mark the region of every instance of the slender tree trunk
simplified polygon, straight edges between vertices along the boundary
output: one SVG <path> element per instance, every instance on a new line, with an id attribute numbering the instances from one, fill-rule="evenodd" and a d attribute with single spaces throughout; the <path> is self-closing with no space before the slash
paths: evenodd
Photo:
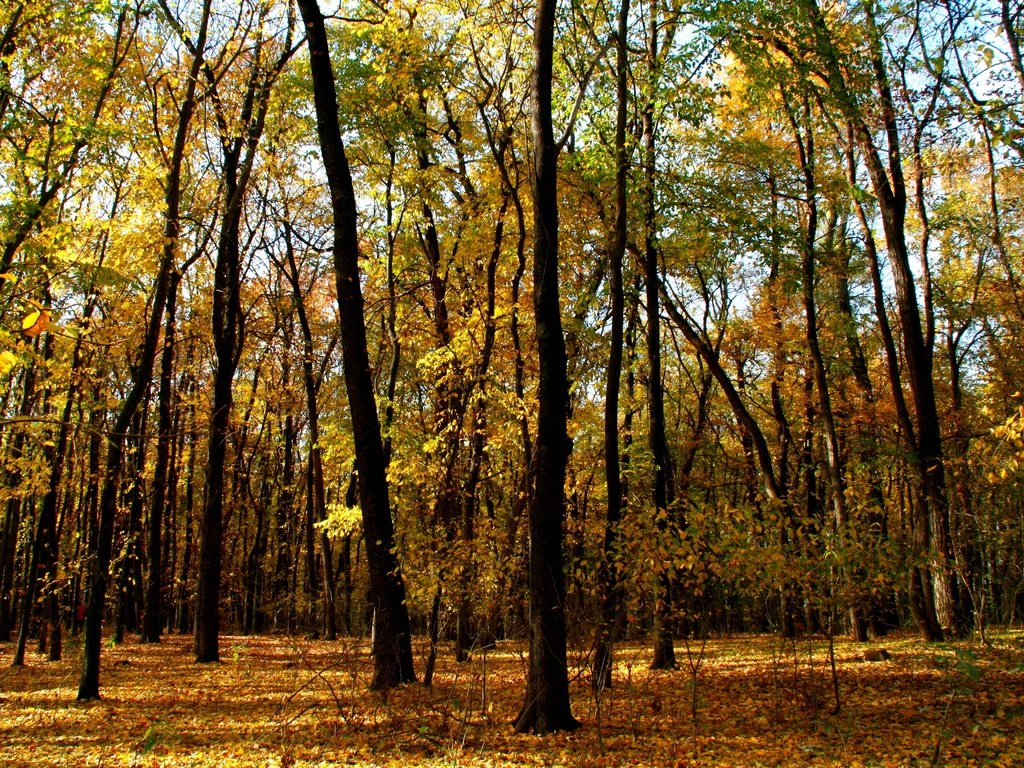
<path id="1" fill-rule="evenodd" d="M 275 616 L 280 617 L 283 610 L 284 616 L 283 623 L 285 628 L 290 629 L 294 622 L 294 594 L 288 587 L 292 558 L 291 544 L 294 497 L 294 467 L 295 445 L 297 438 L 293 415 L 289 412 L 284 419 L 282 427 L 282 464 L 281 485 L 276 510 L 276 551 L 273 590 L 273 598 L 276 609 Z M 286 365 L 283 375 L 283 384 L 286 388 L 290 382 L 290 370 Z M 279 618 L 275 618 L 274 627 L 280 627 Z"/>
<path id="2" fill-rule="evenodd" d="M 375 667 L 371 688 L 382 689 L 414 680 L 409 619 L 405 599 L 405 588 L 396 552 L 381 432 L 369 362 L 359 269 L 357 215 L 353 186 L 337 116 L 337 99 L 324 20 L 316 0 L 297 0 L 306 29 L 317 119 L 318 136 L 331 196 L 334 231 L 333 245 L 345 381 L 349 401 L 359 483 L 359 495 L 370 576 L 370 596 L 375 614 L 373 652 Z"/>
<path id="3" fill-rule="evenodd" d="M 179 112 L 178 125 L 165 187 L 164 244 L 158 268 L 151 307 L 133 381 L 109 436 L 106 463 L 98 509 L 99 520 L 90 545 L 90 574 L 83 649 L 83 665 L 77 697 L 78 701 L 99 698 L 99 683 L 102 623 L 108 583 L 118 494 L 124 457 L 124 445 L 128 429 L 149 388 L 155 363 L 169 286 L 169 279 L 179 232 L 180 188 L 182 164 L 190 120 L 195 107 L 195 82 L 199 74 L 200 57 L 193 56 L 190 74 Z M 205 43 L 210 0 L 205 0 L 197 47 L 201 51 Z"/>
<path id="4" fill-rule="evenodd" d="M 3 574 L 0 612 L 3 623 L 0 629 L 4 638 L 8 638 L 16 620 L 18 604 L 15 598 L 15 586 L 18 582 L 17 566 L 19 542 L 18 535 L 22 522 L 23 507 L 29 503 L 22 492 L 10 494 L 5 507 L 3 550 Z M 22 480 L 22 474 L 17 463 L 25 454 L 27 438 L 24 429 L 17 429 L 11 438 L 7 453 L 10 457 L 9 469 L 4 470 L 6 487 L 18 490 Z M 20 385 L 22 395 L 18 411 L 19 417 L 26 418 L 32 414 L 36 401 L 37 366 L 31 364 L 24 372 Z M 23 660 L 19 661 L 16 654 L 13 666 L 18 666 Z"/>
<path id="5" fill-rule="evenodd" d="M 225 496 L 224 473 L 229 443 L 234 376 L 244 342 L 244 321 L 240 299 L 241 265 L 240 238 L 243 204 L 259 143 L 263 133 L 272 87 L 291 54 L 291 31 L 289 27 L 282 54 L 264 70 L 259 54 L 253 58 L 237 122 L 243 130 L 232 130 L 217 91 L 217 78 L 204 60 L 204 69 L 218 126 L 222 155 L 221 171 L 223 202 L 222 221 L 218 240 L 213 289 L 213 338 L 216 357 L 203 513 L 200 522 L 199 579 L 193 649 L 198 663 L 219 661 L 220 599 Z M 255 42 L 257 53 L 268 43 L 261 38 Z M 261 10 L 260 30 L 264 21 Z"/>
<path id="6" fill-rule="evenodd" d="M 313 367 L 315 354 L 312 331 L 307 314 L 293 245 L 290 225 L 285 223 L 286 262 L 285 267 L 302 336 L 303 352 L 302 365 L 304 390 L 306 401 L 310 448 L 307 471 L 307 487 L 308 499 L 306 525 L 308 579 L 313 590 L 316 586 L 315 560 L 313 556 L 313 526 L 326 518 L 325 485 L 324 481 L 319 421 L 318 394 L 319 386 Z M 321 536 L 321 558 L 324 571 L 323 595 L 324 607 L 324 634 L 326 639 L 333 640 L 337 636 L 333 565 L 329 540 L 325 532 Z"/>
<path id="7" fill-rule="evenodd" d="M 848 538 L 845 463 L 832 403 L 826 367 L 819 340 L 816 289 L 816 245 L 818 238 L 818 219 L 816 159 L 809 98 L 805 95 L 802 106 L 803 128 L 794 109 L 787 104 L 787 111 L 793 131 L 804 182 L 804 231 L 801 243 L 801 265 L 803 276 L 802 295 L 804 307 L 806 340 L 811 361 L 813 383 L 817 396 L 817 414 L 824 428 L 829 484 L 829 495 L 832 506 L 834 528 L 841 544 Z M 855 586 L 864 580 L 854 567 L 842 566 L 848 593 L 848 612 L 851 629 L 855 640 L 861 642 L 867 641 L 867 624 L 853 595 Z"/>
<path id="8" fill-rule="evenodd" d="M 197 452 L 197 447 L 193 442 L 189 447 L 189 454 L 186 468 L 184 510 L 181 568 L 178 583 L 178 601 L 177 630 L 179 634 L 187 634 L 193 625 L 193 605 L 191 597 L 194 593 L 190 581 L 192 577 L 192 566 L 194 554 L 194 533 L 193 514 L 195 506 L 195 475 Z M 195 407 L 190 405 L 188 424 L 195 425 Z M 190 393 L 194 395 L 195 385 L 190 383 Z"/>
<path id="9" fill-rule="evenodd" d="M 142 518 L 145 498 L 144 477 L 147 442 L 145 438 L 148 422 L 149 392 L 140 407 L 132 426 L 133 433 L 128 440 L 130 457 L 132 462 L 131 475 L 124 484 L 125 504 L 129 508 L 128 527 L 124 537 L 121 556 L 118 560 L 117 575 L 117 602 L 115 628 L 115 641 L 119 644 L 123 641 L 124 631 L 135 632 L 139 627 L 139 605 L 142 596 L 140 592 L 142 567 L 141 559 Z"/>
<path id="10" fill-rule="evenodd" d="M 36 520 L 35 533 L 30 547 L 28 577 L 25 585 L 18 638 L 11 666 L 24 666 L 24 656 L 33 615 L 36 610 L 36 597 L 45 591 L 51 570 L 55 571 L 57 562 L 57 539 L 56 534 L 57 512 L 57 491 L 62 473 L 63 455 L 66 451 L 68 422 L 65 418 L 60 428 L 58 455 L 51 451 L 48 460 L 51 466 L 50 483 Z M 42 369 L 47 371 L 54 352 L 54 340 L 52 334 L 48 334 L 43 345 Z M 46 651 L 46 630 L 45 621 L 53 617 L 48 609 L 49 600 L 44 600 L 44 624 L 40 629 L 38 651 Z M 54 471 L 61 473 L 55 481 L 53 475 Z M 66 404 L 65 411 L 69 410 Z"/>
<path id="11" fill-rule="evenodd" d="M 646 340 L 648 369 L 648 438 L 653 464 L 653 499 L 657 525 L 667 534 L 674 499 L 671 464 L 665 426 L 659 297 L 659 274 L 655 185 L 656 181 L 655 72 L 660 55 L 658 45 L 659 26 L 656 7 L 652 5 L 649 20 L 647 57 L 652 76 L 642 118 L 644 149 L 644 248 L 645 300 L 647 312 L 647 327 Z M 654 633 L 652 669 L 674 669 L 676 665 L 672 627 L 673 601 L 671 573 L 664 572 L 658 575 Z"/>
<path id="12" fill-rule="evenodd" d="M 938 584 L 941 601 L 955 604 L 956 585 L 951 570 L 951 554 L 948 531 L 949 524 L 940 429 L 933 377 L 933 350 L 924 333 L 913 271 L 910 266 L 905 227 L 907 200 L 906 186 L 900 150 L 899 128 L 883 56 L 881 35 L 876 23 L 874 3 L 864 5 L 872 71 L 878 96 L 878 106 L 885 137 L 888 163 L 884 163 L 872 128 L 858 109 L 848 89 L 824 16 L 815 0 L 802 0 L 817 46 L 823 53 L 828 83 L 853 131 L 869 174 L 876 199 L 888 250 L 900 322 L 902 345 L 914 408 L 916 443 L 911 443 L 918 480 L 912 528 L 916 554 L 931 561 L 929 565 L 914 568 L 911 585 L 915 619 L 926 641 L 942 640 L 944 633 L 938 621 L 933 583 Z"/>
<path id="13" fill-rule="evenodd" d="M 169 489 L 165 480 L 169 475 L 173 438 L 173 399 L 172 380 L 174 365 L 174 353 L 178 288 L 182 274 L 176 269 L 170 276 L 167 302 L 158 396 L 158 434 L 153 487 L 150 508 L 148 545 L 146 599 L 141 638 L 142 642 L 159 642 L 161 633 L 163 566 L 161 555 L 162 525 L 168 509 Z"/>
<path id="14" fill-rule="evenodd" d="M 623 356 L 624 314 L 623 266 L 627 234 L 627 178 L 628 162 L 626 152 L 628 61 L 629 0 L 622 0 L 619 10 L 615 69 L 617 100 L 615 135 L 615 219 L 609 239 L 608 255 L 611 331 L 605 402 L 604 450 L 607 497 L 603 559 L 600 572 L 601 607 L 592 672 L 592 686 L 597 691 L 611 687 L 613 642 L 617 639 L 622 591 L 617 566 L 619 528 L 623 514 L 624 496 L 620 462 L 619 404 Z"/>
<path id="15" fill-rule="evenodd" d="M 77 696 L 79 700 L 99 698 L 99 681 L 102 621 L 105 606 L 114 534 L 116 509 L 124 458 L 124 446 L 128 431 L 149 387 L 155 362 L 173 254 L 177 217 L 168 215 L 167 221 L 175 221 L 174 236 L 166 238 L 143 344 L 139 354 L 135 378 L 109 435 L 106 464 L 99 504 L 99 521 L 90 542 L 90 578 L 85 626 L 83 667 Z"/>

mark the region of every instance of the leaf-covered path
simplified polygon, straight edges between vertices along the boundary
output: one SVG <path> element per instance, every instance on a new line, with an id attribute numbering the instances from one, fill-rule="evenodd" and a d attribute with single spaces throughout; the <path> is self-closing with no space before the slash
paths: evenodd
<path id="1" fill-rule="evenodd" d="M 50 663 L 31 653 L 26 668 L 10 668 L 13 644 L 0 644 L 0 764 L 11 766 L 227 766 L 240 765 L 480 766 L 761 765 L 930 766 L 938 744 L 940 765 L 1024 765 L 1024 632 L 998 633 L 992 645 L 927 645 L 906 636 L 884 642 L 889 659 L 865 663 L 862 647 L 840 641 L 835 647 L 842 709 L 830 715 L 834 700 L 826 644 L 817 640 L 785 644 L 772 637 L 741 637 L 711 641 L 681 653 L 679 672 L 650 672 L 648 647 L 633 643 L 618 648 L 615 686 L 598 701 L 590 690 L 585 653 L 572 655 L 574 713 L 585 725 L 578 733 L 542 738 L 514 735 L 510 724 L 521 702 L 525 648 L 506 642 L 460 666 L 442 651 L 432 691 L 413 684 L 394 691 L 386 701 L 366 689 L 371 671 L 365 645 L 355 641 L 327 642 L 281 637 L 225 637 L 222 664 L 194 665 L 190 638 L 171 636 L 158 645 L 127 644 L 103 650 L 104 699 L 83 704 L 75 701 L 80 655 L 73 642 L 64 662 Z M 696 667 L 696 721 L 691 695 Z M 417 646 L 419 667 L 427 648 Z"/>

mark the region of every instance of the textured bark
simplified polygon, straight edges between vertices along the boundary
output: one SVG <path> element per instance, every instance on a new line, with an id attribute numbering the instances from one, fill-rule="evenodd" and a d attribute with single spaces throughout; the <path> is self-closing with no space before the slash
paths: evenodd
<path id="1" fill-rule="evenodd" d="M 553 136 L 551 103 L 554 27 L 557 0 L 539 0 L 535 16 L 532 126 L 534 154 L 533 183 L 534 205 L 533 255 L 534 305 L 539 363 L 537 432 L 531 468 L 534 480 L 529 506 L 529 655 L 525 702 L 515 721 L 515 730 L 540 734 L 574 730 L 581 724 L 571 715 L 566 656 L 566 636 L 563 537 L 566 467 L 571 447 L 567 431 L 568 391 L 565 343 L 561 322 L 558 277 L 558 224 L 557 165 L 559 150 Z"/>

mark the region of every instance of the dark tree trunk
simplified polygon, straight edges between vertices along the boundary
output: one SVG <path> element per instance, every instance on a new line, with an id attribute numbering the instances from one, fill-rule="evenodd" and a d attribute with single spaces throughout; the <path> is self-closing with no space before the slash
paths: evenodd
<path id="1" fill-rule="evenodd" d="M 97 526 L 90 540 L 90 569 L 83 649 L 83 665 L 77 698 L 83 700 L 99 698 L 99 683 L 102 621 L 105 606 L 114 533 L 117 499 L 124 458 L 124 446 L 128 429 L 149 388 L 155 364 L 174 255 L 180 228 L 180 188 L 182 163 L 188 135 L 188 128 L 195 105 L 195 82 L 199 73 L 200 57 L 194 55 L 186 92 L 179 109 L 178 124 L 165 187 L 164 240 L 150 312 L 134 378 L 108 439 L 107 459 L 99 501 Z M 205 43 L 210 0 L 205 1 L 197 46 L 201 50 Z"/>
<path id="2" fill-rule="evenodd" d="M 414 680 L 409 618 L 405 601 L 405 587 L 395 549 L 394 526 L 391 515 L 384 452 L 368 354 L 362 292 L 359 279 L 357 216 L 354 191 L 337 116 L 337 99 L 324 20 L 316 0 L 299 0 L 298 4 L 305 24 L 317 118 L 318 137 L 330 191 L 334 228 L 333 248 L 345 379 L 352 422 L 360 502 L 370 578 L 370 597 L 375 615 L 373 650 L 375 667 L 371 688 L 383 689 Z"/>
<path id="3" fill-rule="evenodd" d="M 567 671 L 563 535 L 566 467 L 572 446 L 567 433 L 568 397 L 567 366 L 558 284 L 558 216 L 557 165 L 560 146 L 554 141 L 552 119 L 553 48 L 557 0 L 539 0 L 535 14 L 532 129 L 534 154 L 533 181 L 534 207 L 534 306 L 539 363 L 537 434 L 531 468 L 534 480 L 529 506 L 529 656 L 525 702 L 515 721 L 515 730 L 540 734 L 575 730 L 580 724 L 571 714 Z"/>
<path id="4" fill-rule="evenodd" d="M 643 111 L 644 165 L 644 260 L 647 319 L 646 343 L 648 362 L 648 436 L 653 465 L 653 498 L 658 527 L 665 533 L 671 519 L 670 507 L 673 503 L 672 470 L 666 434 L 662 378 L 658 248 L 656 239 L 655 178 L 656 164 L 655 105 L 652 93 Z M 671 573 L 663 572 L 658 576 L 652 669 L 674 669 L 676 665 L 672 627 L 673 602 Z M 648 65 L 655 71 L 659 57 L 657 12 L 652 5 L 648 32 L 649 40 Z"/>
<path id="5" fill-rule="evenodd" d="M 237 122 L 242 130 L 232 130 L 216 90 L 218 81 L 208 64 L 204 62 L 207 84 L 211 88 L 222 153 L 221 171 L 223 208 L 214 275 L 212 324 L 216 363 L 210 419 L 210 433 L 203 512 L 200 521 L 199 575 L 194 643 L 196 662 L 219 662 L 220 600 L 225 491 L 224 472 L 229 444 L 234 376 L 244 342 L 244 322 L 240 298 L 241 263 L 240 238 L 243 203 L 269 106 L 271 88 L 291 53 L 290 30 L 283 44 L 283 53 L 266 69 L 262 68 L 259 55 L 253 58 Z M 255 43 L 258 49 L 268 44 L 261 37 Z"/>
<path id="6" fill-rule="evenodd" d="M 170 275 L 167 302 L 158 396 L 158 434 L 153 487 L 150 509 L 148 544 L 146 598 L 141 637 L 142 642 L 159 642 L 161 633 L 163 570 L 161 552 L 163 523 L 168 507 L 168 499 L 171 493 L 165 480 L 169 475 L 173 437 L 173 399 L 172 380 L 174 365 L 174 353 L 178 288 L 181 280 L 181 272 L 177 269 Z"/>
<path id="7" fill-rule="evenodd" d="M 624 496 L 620 462 L 619 401 L 623 356 L 624 316 L 623 263 L 626 248 L 627 228 L 627 165 L 626 144 L 628 84 L 628 32 L 629 0 L 622 0 L 619 11 L 615 68 L 617 99 L 615 134 L 615 219 L 609 239 L 608 256 L 608 282 L 610 295 L 611 333 L 606 385 L 604 439 L 605 477 L 607 496 L 603 560 L 600 571 L 601 612 L 598 625 L 592 674 L 592 687 L 599 691 L 612 686 L 612 648 L 617 634 L 622 593 L 616 560 L 619 555 L 617 544 L 624 503 Z"/>
<path id="8" fill-rule="evenodd" d="M 225 482 L 224 475 L 228 448 L 234 375 L 242 343 L 240 292 L 240 247 L 239 240 L 244 189 L 239 183 L 242 146 L 225 137 L 222 173 L 225 208 L 218 242 L 213 291 L 213 337 L 216 356 L 203 507 L 199 530 L 198 580 L 194 634 L 194 650 L 196 662 L 219 662 L 220 599 Z"/>

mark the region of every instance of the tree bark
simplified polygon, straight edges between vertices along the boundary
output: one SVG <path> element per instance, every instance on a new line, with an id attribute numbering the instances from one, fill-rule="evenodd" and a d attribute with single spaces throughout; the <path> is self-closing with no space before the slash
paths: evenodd
<path id="1" fill-rule="evenodd" d="M 567 668 L 563 536 L 566 467 L 572 446 L 567 433 L 568 398 L 567 365 L 559 296 L 557 163 L 560 148 L 554 140 L 552 120 L 552 79 L 556 0 L 538 0 L 534 28 L 534 69 L 532 75 L 533 108 L 532 125 L 534 155 L 533 178 L 534 214 L 533 247 L 533 294 L 540 373 L 537 394 L 537 433 L 531 467 L 534 482 L 529 504 L 529 655 L 525 702 L 515 721 L 515 731 L 541 734 L 575 730 L 581 724 L 571 715 Z"/>
<path id="2" fill-rule="evenodd" d="M 217 122 L 222 154 L 221 177 L 223 188 L 223 208 L 214 275 L 212 324 L 216 362 L 210 418 L 210 431 L 203 513 L 200 522 L 199 578 L 194 636 L 194 650 L 197 663 L 219 661 L 219 610 L 225 494 L 224 473 L 230 436 L 233 379 L 244 342 L 244 324 L 240 296 L 241 265 L 240 238 L 243 203 L 269 106 L 271 89 L 291 54 L 291 31 L 290 26 L 279 57 L 264 68 L 261 61 L 268 39 L 258 38 L 237 122 L 238 128 L 232 130 L 217 90 L 218 78 L 204 59 L 203 65 Z"/>
<path id="3" fill-rule="evenodd" d="M 371 688 L 380 690 L 414 680 L 409 618 L 405 601 L 405 587 L 396 552 L 380 426 L 369 361 L 359 269 L 357 214 L 353 185 L 339 125 L 336 91 L 324 21 L 317 0 L 299 0 L 298 4 L 306 29 L 320 147 L 330 192 L 334 231 L 333 251 L 346 389 L 349 401 L 359 483 L 359 494 L 370 579 L 370 597 L 376 617 L 373 641 L 374 673 Z"/>
<path id="4" fill-rule="evenodd" d="M 623 356 L 625 311 L 624 307 L 623 268 L 627 234 L 627 176 L 628 164 L 626 151 L 627 107 L 628 92 L 627 88 L 629 0 L 622 0 L 619 10 L 615 68 L 617 105 L 614 143 L 615 179 L 615 217 L 609 240 L 608 254 L 611 330 L 605 401 L 604 450 L 607 499 L 603 559 L 599 573 L 601 597 L 601 606 L 592 671 L 592 687 L 598 691 L 611 687 L 613 642 L 617 639 L 622 591 L 616 561 L 618 554 L 618 539 L 624 504 L 624 493 L 620 463 L 619 402 Z"/>

